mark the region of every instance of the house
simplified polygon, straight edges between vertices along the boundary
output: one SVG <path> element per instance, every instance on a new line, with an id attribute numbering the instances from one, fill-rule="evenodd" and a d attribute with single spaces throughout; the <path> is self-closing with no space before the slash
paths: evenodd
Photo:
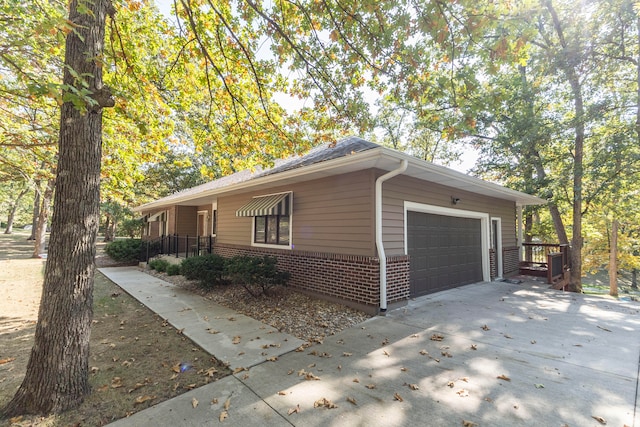
<path id="1" fill-rule="evenodd" d="M 386 311 L 389 306 L 404 304 L 407 299 L 463 285 L 505 277 L 518 272 L 522 206 L 544 204 L 544 200 L 454 171 L 356 137 L 350 137 L 333 144 L 324 144 L 303 155 L 277 161 L 271 169 L 239 172 L 149 203 L 135 209 L 148 219 L 144 239 L 157 239 L 167 235 L 190 236 L 214 236 L 213 252 L 227 257 L 241 254 L 277 256 L 280 267 L 291 272 L 290 285 L 302 291 L 357 307 L 373 313 Z"/>

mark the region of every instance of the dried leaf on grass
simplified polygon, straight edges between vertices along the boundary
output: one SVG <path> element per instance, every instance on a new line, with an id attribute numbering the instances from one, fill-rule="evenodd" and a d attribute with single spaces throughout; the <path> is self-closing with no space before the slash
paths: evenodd
<path id="1" fill-rule="evenodd" d="M 142 404 L 148 401 L 152 400 L 156 398 L 156 396 L 143 395 L 136 398 L 134 402 L 135 405 Z"/>
<path id="2" fill-rule="evenodd" d="M 123 387 L 122 379 L 119 377 L 115 377 L 112 379 L 111 386 L 113 388 L 118 388 Z"/>

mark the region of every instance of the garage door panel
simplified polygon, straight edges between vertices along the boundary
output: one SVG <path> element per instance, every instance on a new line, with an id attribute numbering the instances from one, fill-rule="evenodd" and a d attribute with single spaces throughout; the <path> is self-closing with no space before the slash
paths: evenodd
<path id="1" fill-rule="evenodd" d="M 481 223 L 480 219 L 470 218 L 463 218 L 418 212 L 407 211 L 407 239 L 408 251 L 411 261 L 411 296 L 417 296 L 476 282 L 482 281 L 482 264 Z"/>

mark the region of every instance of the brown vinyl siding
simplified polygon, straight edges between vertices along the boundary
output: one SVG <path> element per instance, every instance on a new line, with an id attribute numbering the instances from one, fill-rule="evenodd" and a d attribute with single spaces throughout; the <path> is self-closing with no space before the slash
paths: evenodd
<path id="1" fill-rule="evenodd" d="M 404 201 L 408 201 L 442 207 L 487 213 L 492 217 L 502 217 L 502 241 L 503 247 L 514 246 L 516 238 L 516 228 L 514 224 L 515 210 L 515 203 L 460 190 L 402 175 L 386 181 L 383 185 L 383 230 L 385 250 L 388 256 L 404 255 Z M 452 205 L 451 201 L 452 197 L 460 198 L 459 205 Z"/>
<path id="2" fill-rule="evenodd" d="M 373 172 L 368 170 L 293 184 L 289 186 L 280 186 L 238 195 L 218 197 L 218 227 L 217 242 L 224 244 L 251 245 L 251 236 L 252 218 L 235 217 L 235 212 L 255 196 L 289 191 L 293 192 L 292 241 L 295 251 L 306 251 L 371 256 L 375 255 L 373 231 L 375 221 L 373 215 Z"/>

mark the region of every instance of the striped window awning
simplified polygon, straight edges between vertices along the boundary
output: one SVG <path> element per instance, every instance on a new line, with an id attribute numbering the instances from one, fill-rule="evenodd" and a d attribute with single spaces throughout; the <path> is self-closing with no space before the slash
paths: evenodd
<path id="1" fill-rule="evenodd" d="M 273 215 L 289 215 L 291 202 L 290 199 L 291 193 L 281 193 L 272 195 L 255 197 L 248 203 L 236 211 L 236 216 L 241 217 L 249 217 Z"/>

